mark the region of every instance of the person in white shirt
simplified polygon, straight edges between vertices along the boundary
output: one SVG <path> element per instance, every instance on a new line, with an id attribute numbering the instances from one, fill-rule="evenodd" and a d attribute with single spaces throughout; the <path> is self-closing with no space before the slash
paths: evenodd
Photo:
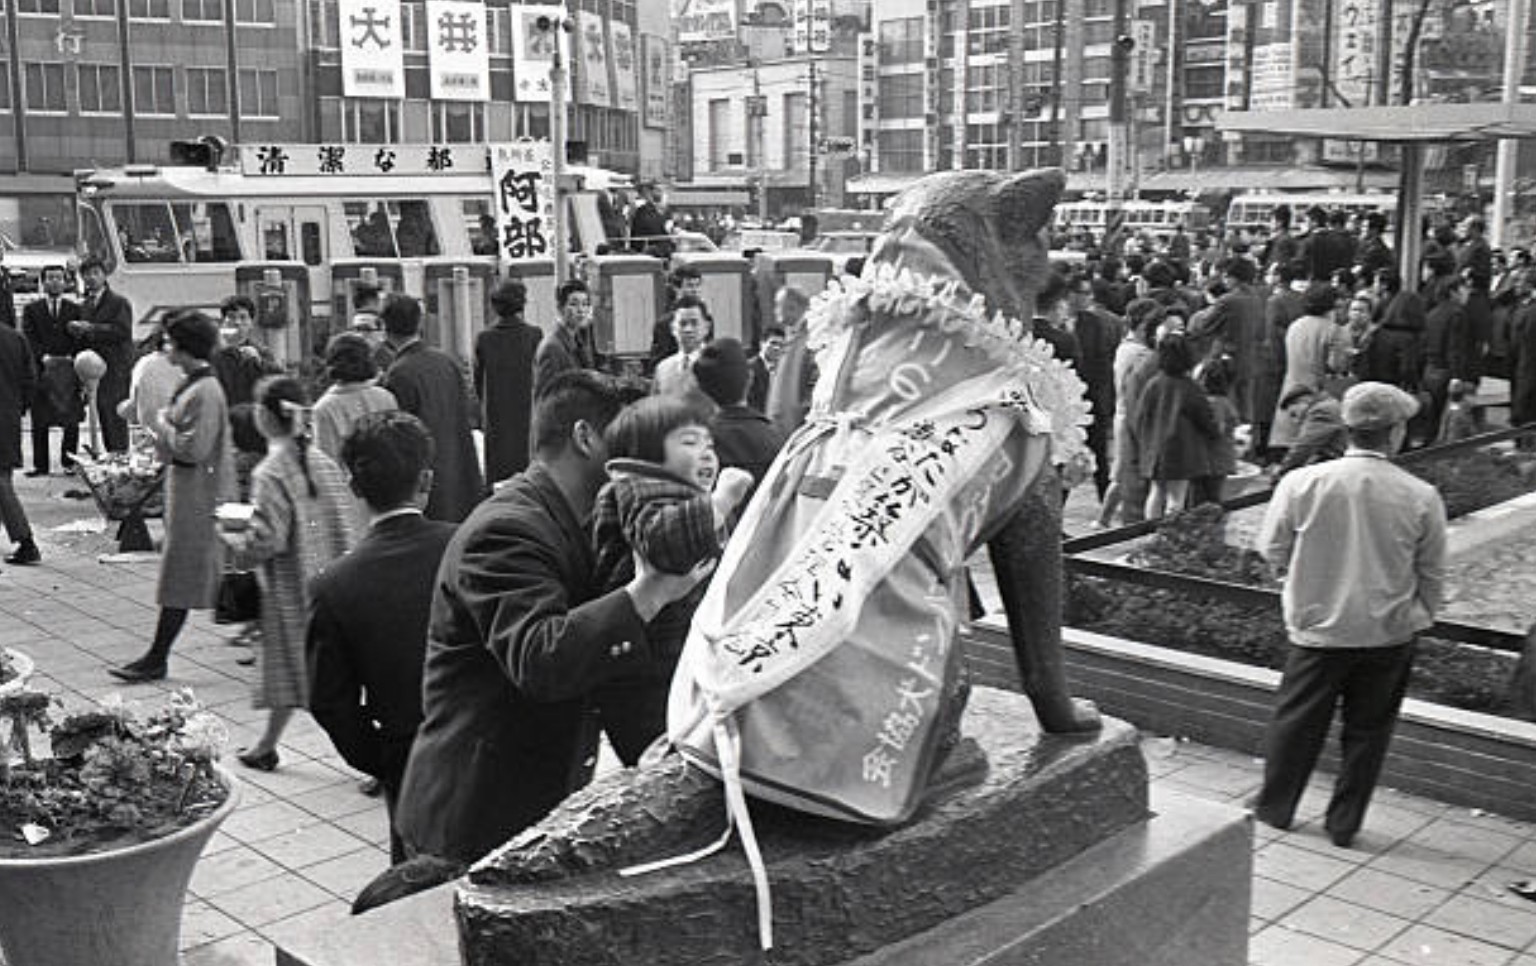
<path id="1" fill-rule="evenodd" d="M 678 299 L 673 308 L 673 332 L 678 344 L 678 351 L 660 362 L 655 371 L 653 394 L 683 396 L 698 392 L 698 386 L 691 370 L 699 351 L 711 337 L 712 319 L 704 302 L 696 297 L 684 296 Z"/>
<path id="2" fill-rule="evenodd" d="M 1437 490 L 1388 460 L 1401 446 L 1418 405 L 1413 395 L 1381 382 L 1361 382 L 1344 393 L 1341 409 L 1351 442 L 1343 458 L 1293 471 L 1282 479 L 1270 500 L 1258 538 L 1258 548 L 1276 569 L 1284 570 L 1283 613 L 1291 646 L 1267 737 L 1264 783 L 1254 803 L 1255 817 L 1278 829 L 1288 829 L 1325 740 L 1335 706 L 1341 706 L 1341 764 L 1324 824 L 1332 842 L 1348 848 L 1361 826 L 1382 767 L 1409 678 L 1416 635 L 1432 626 L 1442 599 L 1446 567 L 1446 512 Z"/>

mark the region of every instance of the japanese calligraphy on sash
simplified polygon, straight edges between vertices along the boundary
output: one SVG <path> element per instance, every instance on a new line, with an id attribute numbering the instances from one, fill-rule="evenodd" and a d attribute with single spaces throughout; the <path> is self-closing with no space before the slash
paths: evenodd
<path id="1" fill-rule="evenodd" d="M 637 56 L 633 35 L 628 24 L 615 20 L 610 23 L 610 47 L 613 62 L 615 106 L 621 110 L 634 111 L 638 109 Z"/>
<path id="2" fill-rule="evenodd" d="M 498 252 L 504 263 L 549 257 L 554 239 L 553 218 L 554 207 L 553 166 L 549 141 L 521 141 L 491 145 L 491 160 Z"/>
<path id="3" fill-rule="evenodd" d="M 402 12 L 398 0 L 339 0 L 339 39 L 342 63 L 343 93 L 351 97 L 403 98 L 405 93 L 404 77 Z"/>
<path id="4" fill-rule="evenodd" d="M 488 22 L 485 4 L 470 0 L 426 0 L 426 32 L 429 42 L 430 92 L 433 99 L 463 101 L 485 101 L 490 99 Z"/>
<path id="5" fill-rule="evenodd" d="M 609 76 L 607 35 L 602 17 L 597 13 L 581 10 L 577 15 L 576 43 L 575 48 L 579 56 L 576 62 L 576 96 L 579 101 L 595 106 L 606 107 L 612 106 L 612 94 Z"/>

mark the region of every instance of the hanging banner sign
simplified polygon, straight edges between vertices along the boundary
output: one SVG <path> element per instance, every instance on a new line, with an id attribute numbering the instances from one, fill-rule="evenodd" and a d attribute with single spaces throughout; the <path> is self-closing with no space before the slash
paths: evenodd
<path id="1" fill-rule="evenodd" d="M 430 93 L 433 99 L 460 101 L 486 101 L 490 99 L 489 62 L 487 12 L 483 3 L 460 0 L 425 0 L 426 32 L 429 43 Z"/>
<path id="2" fill-rule="evenodd" d="M 794 0 L 791 11 L 792 25 L 791 43 L 794 53 L 804 53 L 810 49 L 811 27 L 811 0 Z"/>
<path id="3" fill-rule="evenodd" d="M 350 97 L 403 98 L 405 93 L 403 53 L 403 28 L 400 4 L 394 0 L 339 0 L 339 30 L 344 94 Z"/>
<path id="4" fill-rule="evenodd" d="M 557 27 L 541 31 L 538 26 L 539 17 L 546 17 L 553 25 L 564 12 L 560 6 L 513 4 L 511 8 L 511 31 L 514 98 L 520 102 L 548 103 L 551 91 L 550 76 L 560 32 Z M 566 97 L 570 98 L 570 80 L 567 72 Z"/>
<path id="5" fill-rule="evenodd" d="M 736 39 L 737 27 L 736 0 L 671 0 L 671 20 L 677 31 L 677 40 L 681 43 L 693 43 Z"/>
<path id="6" fill-rule="evenodd" d="M 1129 68 L 1129 89 L 1134 94 L 1149 94 L 1154 90 L 1156 61 L 1159 52 L 1156 47 L 1156 24 L 1149 20 L 1135 20 L 1131 25 L 1134 44 L 1130 57 Z"/>
<path id="7" fill-rule="evenodd" d="M 641 35 L 641 40 L 643 104 L 642 122 L 647 128 L 666 128 L 670 93 L 667 43 L 665 39 L 655 35 Z"/>
<path id="8" fill-rule="evenodd" d="M 809 16 L 809 51 L 816 53 L 825 53 L 831 49 L 832 0 L 808 0 Z"/>
<path id="9" fill-rule="evenodd" d="M 628 24 L 615 20 L 610 23 L 610 48 L 612 55 L 614 74 L 614 106 L 622 110 L 638 111 L 638 88 L 634 37 Z"/>
<path id="10" fill-rule="evenodd" d="M 588 11 L 580 11 L 577 16 L 576 49 L 579 54 L 577 81 L 577 99 L 584 103 L 602 107 L 612 107 L 612 95 L 609 78 L 607 43 L 603 20 L 599 14 Z"/>
<path id="11" fill-rule="evenodd" d="M 487 155 L 484 145 L 458 144 L 391 144 L 385 145 L 350 143 L 299 144 L 291 143 L 258 143 L 239 145 L 240 170 L 246 176 L 310 176 L 381 175 L 408 176 L 451 174 L 483 174 L 487 169 Z"/>
<path id="12" fill-rule="evenodd" d="M 553 222 L 554 210 L 553 163 L 549 141 L 543 140 L 493 144 L 490 148 L 498 252 L 504 263 L 548 257 L 552 251 L 555 235 Z"/>

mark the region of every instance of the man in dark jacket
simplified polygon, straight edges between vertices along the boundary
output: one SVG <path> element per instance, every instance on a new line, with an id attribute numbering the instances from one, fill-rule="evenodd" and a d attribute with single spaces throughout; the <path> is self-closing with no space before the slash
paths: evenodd
<path id="1" fill-rule="evenodd" d="M 4 559 L 8 563 L 23 565 L 38 563 L 40 557 L 28 519 L 14 489 L 13 471 L 23 466 L 21 451 L 21 420 L 30 403 L 35 384 L 34 361 L 25 339 L 13 326 L 0 326 L 0 520 L 16 549 Z"/>
<path id="2" fill-rule="evenodd" d="M 421 307 L 413 297 L 394 295 L 387 302 L 380 316 L 396 358 L 381 384 L 395 395 L 401 409 L 420 418 L 432 434 L 435 448 L 433 488 L 425 512 L 428 518 L 456 523 L 464 519 L 484 495 L 484 482 L 475 449 L 471 426 L 473 406 L 460 365 L 442 351 L 428 347 L 420 338 Z"/>
<path id="3" fill-rule="evenodd" d="M 79 319 L 68 323 L 66 327 L 84 349 L 91 349 L 100 355 L 107 367 L 97 390 L 97 409 L 104 445 L 109 451 L 126 452 L 130 436 L 126 421 L 118 412 L 118 404 L 128 397 L 133 361 L 133 309 L 127 299 L 112 291 L 108 285 L 105 264 L 98 258 L 87 258 L 82 262 L 80 271 L 86 290 L 86 299 Z"/>
<path id="4" fill-rule="evenodd" d="M 629 233 L 632 251 L 666 258 L 672 254 L 674 247 L 667 225 L 667 218 L 660 207 L 661 189 L 655 183 L 646 183 L 639 186 L 638 191 L 639 198 L 630 218 Z"/>
<path id="5" fill-rule="evenodd" d="M 68 331 L 67 324 L 79 318 L 79 305 L 63 295 L 67 285 L 66 269 L 61 265 L 50 265 L 41 270 L 44 297 L 29 304 L 23 311 L 22 330 L 31 348 L 41 380 L 33 399 L 31 429 L 34 468 L 28 476 L 46 476 L 50 470 L 50 427 L 59 426 L 64 430 L 60 453 L 61 466 L 66 470 L 72 468 L 79 441 L 79 424 L 83 414 L 80 382 L 74 371 L 73 358 L 79 347 L 76 339 Z"/>
<path id="6" fill-rule="evenodd" d="M 510 477 L 526 468 L 530 456 L 529 435 L 533 400 L 535 356 L 543 336 L 541 330 L 523 320 L 527 292 L 523 282 L 509 279 L 500 283 L 490 297 L 497 316 L 495 324 L 480 333 L 475 340 L 473 372 L 474 389 L 482 408 L 482 424 L 485 434 L 486 477 L 493 483 Z"/>
<path id="7" fill-rule="evenodd" d="M 713 432 L 716 453 L 721 467 L 737 467 L 751 474 L 755 483 L 763 479 L 769 467 L 783 445 L 785 437 L 764 414 L 749 407 L 747 400 L 753 370 L 740 341 L 730 338 L 720 338 L 710 342 L 701 349 L 693 368 L 694 377 L 700 390 L 720 407 L 714 421 Z"/>
<path id="8" fill-rule="evenodd" d="M 557 292 L 559 315 L 556 327 L 544 336 L 535 353 L 533 398 L 535 402 L 560 373 L 573 369 L 596 369 L 596 361 L 591 345 L 589 331 L 592 319 L 592 303 L 590 291 L 583 281 L 571 280 L 561 285 Z"/>
<path id="9" fill-rule="evenodd" d="M 1210 305 L 1193 315 L 1188 326 L 1188 337 L 1195 343 L 1197 354 L 1205 358 L 1216 358 L 1227 354 L 1233 361 L 1232 398 L 1242 421 L 1251 422 L 1259 418 L 1263 404 L 1255 398 L 1261 364 L 1259 354 L 1270 344 L 1265 339 L 1265 302 L 1253 288 L 1256 272 L 1255 264 L 1242 255 L 1228 258 L 1223 267 L 1226 291 L 1213 299 Z"/>
<path id="10" fill-rule="evenodd" d="M 220 306 L 220 345 L 213 355 L 212 363 L 214 371 L 230 407 L 255 402 L 255 386 L 263 378 L 283 371 L 269 349 L 252 340 L 251 335 L 256 309 L 254 301 L 247 296 L 237 295 L 225 299 Z"/>
<path id="11" fill-rule="evenodd" d="M 1111 470 L 1109 450 L 1116 403 L 1114 379 L 1114 357 L 1123 336 L 1123 325 L 1119 318 L 1095 301 L 1091 280 L 1084 275 L 1072 279 L 1070 296 L 1080 357 L 1078 372 L 1087 387 L 1087 397 L 1092 407 L 1092 422 L 1087 429 L 1088 444 L 1095 457 L 1094 483 L 1101 501 L 1109 487 Z"/>
<path id="12" fill-rule="evenodd" d="M 583 781 L 596 745 L 583 699 L 598 684 L 649 665 L 645 625 L 668 603 L 684 596 L 709 573 L 708 564 L 686 575 L 668 575 L 637 559 L 637 576 L 625 586 L 601 596 L 595 584 L 594 553 L 585 522 L 606 475 L 603 432 L 621 407 L 622 397 L 612 381 L 584 370 L 558 375 L 534 406 L 534 463 L 473 511 L 452 540 L 439 569 L 431 609 L 423 687 L 423 721 L 410 755 L 396 816 L 408 853 L 462 863 L 473 862 L 543 816 Z"/>
<path id="13" fill-rule="evenodd" d="M 409 414 L 394 411 L 366 416 L 343 445 L 341 456 L 353 489 L 366 502 L 370 516 L 369 530 L 358 545 L 313 581 L 307 643 L 311 712 L 347 763 L 381 782 L 390 819 L 392 863 L 407 859 L 393 820 L 413 736 L 422 719 L 422 672 L 434 578 L 444 552 L 456 529 L 452 524 L 425 519 L 421 511 L 431 486 L 432 441 L 423 423 Z"/>

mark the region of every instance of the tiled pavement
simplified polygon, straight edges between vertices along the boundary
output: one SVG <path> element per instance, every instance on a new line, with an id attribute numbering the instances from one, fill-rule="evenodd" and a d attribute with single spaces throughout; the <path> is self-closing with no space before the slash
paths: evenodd
<path id="1" fill-rule="evenodd" d="M 1536 966 L 1536 905 L 1506 891 L 1509 881 L 1536 876 L 1536 827 L 1382 789 L 1356 848 L 1344 851 L 1329 844 L 1316 821 L 1325 800 L 1322 783 L 1304 800 L 1299 828 L 1287 834 L 1256 826 L 1251 962 L 1258 966 Z M 273 774 L 253 773 L 228 760 L 243 782 L 241 805 L 213 839 L 194 876 L 183 925 L 184 966 L 269 966 L 275 957 L 266 936 L 281 921 L 343 910 L 359 887 L 387 865 L 386 827 L 382 803 L 359 794 L 356 779 L 311 720 L 299 715 L 281 745 L 282 767 Z M 46 555 L 42 566 L 0 572 L 0 644 L 26 650 L 38 663 L 37 684 L 78 702 L 118 692 L 150 702 L 168 688 L 189 686 L 227 722 L 233 750 L 254 738 L 264 714 L 249 707 L 251 669 L 238 666 L 226 631 L 196 614 L 174 650 L 171 681 L 122 690 L 103 669 L 139 654 L 153 627 L 154 560 L 102 564 L 97 555 L 113 549 L 90 504 L 63 499 L 69 480 L 17 480 Z M 1247 756 L 1150 735 L 1145 746 L 1153 778 L 1153 805 L 1170 792 L 1240 804 L 1257 786 L 1260 764 Z"/>

